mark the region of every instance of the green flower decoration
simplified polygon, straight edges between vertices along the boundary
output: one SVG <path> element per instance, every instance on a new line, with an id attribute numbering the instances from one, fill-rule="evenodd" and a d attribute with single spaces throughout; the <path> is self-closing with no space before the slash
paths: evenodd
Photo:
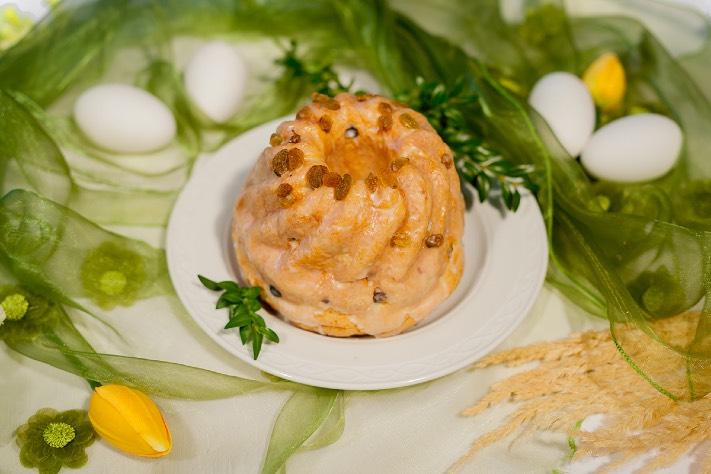
<path id="1" fill-rule="evenodd" d="M 0 316 L 5 315 L 5 320 L 0 325 L 0 340 L 32 340 L 45 329 L 51 327 L 53 320 L 56 316 L 56 308 L 43 298 L 17 286 L 2 286 L 0 290 Z"/>
<path id="2" fill-rule="evenodd" d="M 16 438 L 20 451 L 20 460 L 23 466 L 30 468 L 37 468 L 40 474 L 53 474 L 59 472 L 62 467 L 78 468 L 86 464 L 88 457 L 84 450 L 95 441 L 95 434 L 85 410 L 72 410 L 61 412 L 48 408 L 44 408 L 28 419 L 27 423 L 17 429 Z"/>
<path id="3" fill-rule="evenodd" d="M 82 286 L 95 303 L 106 309 L 110 309 L 118 305 L 129 306 L 135 302 L 146 280 L 145 265 L 143 258 L 135 252 L 112 242 L 105 242 L 88 253 L 81 267 L 81 276 Z"/>
<path id="4" fill-rule="evenodd" d="M 16 255 L 32 259 L 37 262 L 45 261 L 51 257 L 56 250 L 61 233 L 49 222 L 54 216 L 44 216 L 38 215 L 29 215 L 20 217 L 16 215 L 10 216 L 0 216 L 0 240 Z M 37 212 L 32 209 L 28 212 Z"/>
<path id="5" fill-rule="evenodd" d="M 12 293 L 0 301 L 0 307 L 8 320 L 14 321 L 22 319 L 25 315 L 29 307 L 29 303 L 26 297 L 20 293 Z"/>

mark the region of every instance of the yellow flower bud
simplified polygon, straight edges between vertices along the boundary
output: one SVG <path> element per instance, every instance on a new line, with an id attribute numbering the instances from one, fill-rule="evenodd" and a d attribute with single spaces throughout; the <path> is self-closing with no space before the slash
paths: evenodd
<path id="1" fill-rule="evenodd" d="M 116 448 L 133 455 L 147 457 L 161 457 L 167 455 L 172 449 L 172 438 L 161 412 L 153 401 L 141 392 L 121 385 L 104 385 L 96 388 L 92 396 L 88 413 L 91 423 L 98 434 Z"/>
<path id="2" fill-rule="evenodd" d="M 586 70 L 583 75 L 583 81 L 587 86 L 597 106 L 606 111 L 614 111 L 619 107 L 624 97 L 626 89 L 626 80 L 624 68 L 618 56 L 615 53 L 609 52 L 598 57 Z"/>

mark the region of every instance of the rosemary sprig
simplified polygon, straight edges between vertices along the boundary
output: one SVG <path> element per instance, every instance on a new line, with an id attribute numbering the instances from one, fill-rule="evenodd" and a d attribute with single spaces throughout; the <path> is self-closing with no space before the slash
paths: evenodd
<path id="1" fill-rule="evenodd" d="M 200 282 L 208 289 L 222 292 L 216 303 L 216 309 L 228 308 L 229 314 L 229 320 L 224 329 L 238 328 L 239 333 L 242 344 L 252 343 L 253 357 L 256 361 L 259 356 L 264 338 L 275 343 L 279 343 L 279 337 L 273 330 L 267 327 L 263 318 L 256 313 L 262 308 L 259 298 L 261 291 L 259 287 L 241 287 L 236 283 L 232 281 L 215 282 L 201 275 L 197 275 Z"/>
<path id="2" fill-rule="evenodd" d="M 283 56 L 277 59 L 275 63 L 285 68 L 290 77 L 295 78 L 304 78 L 311 86 L 311 91 L 327 95 L 332 97 L 343 92 L 349 92 L 352 86 L 352 82 L 347 84 L 342 82 L 330 63 L 322 64 L 317 64 L 309 61 L 303 56 L 299 54 L 296 40 L 291 40 L 285 49 Z"/>
<path id="3" fill-rule="evenodd" d="M 536 193 L 538 188 L 531 178 L 535 168 L 530 165 L 518 165 L 504 158 L 498 150 L 484 141 L 480 134 L 476 134 L 472 123 L 468 122 L 466 117 L 479 116 L 483 114 L 476 88 L 473 84 L 460 80 L 448 88 L 445 84 L 436 82 L 427 82 L 418 77 L 415 87 L 407 93 L 398 95 L 396 99 L 407 104 L 427 117 L 429 121 L 453 151 L 457 169 L 462 179 L 472 184 L 477 191 L 479 200 L 483 202 L 489 198 L 493 189 L 500 189 L 502 202 L 509 209 L 514 211 L 518 209 L 521 199 L 520 188 L 527 188 Z M 352 90 L 352 83 L 346 84 L 341 81 L 331 64 L 318 65 L 309 61 L 305 56 L 299 54 L 296 42 L 292 40 L 281 58 L 277 59 L 276 63 L 284 67 L 291 78 L 306 79 L 314 91 L 331 96 Z"/>
<path id="4" fill-rule="evenodd" d="M 520 190 L 523 186 L 535 193 L 538 186 L 531 180 L 534 169 L 531 165 L 517 165 L 504 158 L 500 152 L 485 142 L 483 138 L 473 132 L 473 125 L 464 117 L 482 114 L 478 94 L 475 87 L 460 79 L 448 88 L 442 83 L 425 81 L 418 77 L 415 89 L 407 93 L 399 95 L 398 99 L 423 114 L 453 151 L 456 165 L 461 177 L 475 187 L 481 202 L 489 198 L 493 188 L 500 188 L 502 201 L 509 210 L 517 211 L 521 199 Z"/>

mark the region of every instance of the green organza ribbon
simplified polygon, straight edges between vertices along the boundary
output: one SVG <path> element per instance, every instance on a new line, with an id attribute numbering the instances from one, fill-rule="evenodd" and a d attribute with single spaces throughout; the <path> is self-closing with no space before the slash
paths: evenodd
<path id="1" fill-rule="evenodd" d="M 141 243 L 105 231 L 85 217 L 101 223 L 162 225 L 198 151 L 212 149 L 240 132 L 291 111 L 309 91 L 305 79 L 285 74 L 249 100 L 246 109 L 227 124 L 212 125 L 189 105 L 180 78 L 165 51 L 170 38 L 167 21 L 153 22 L 144 36 L 129 33 L 148 18 L 162 20 L 160 6 L 139 2 L 107 5 L 66 1 L 17 46 L 0 56 L 0 83 L 9 90 L 0 92 L 0 115 L 5 123 L 0 132 L 0 176 L 3 190 L 30 189 L 56 202 L 22 191 L 9 192 L 3 199 L 0 220 L 2 269 L 11 275 L 8 291 L 25 293 L 35 307 L 46 311 L 31 311 L 22 321 L 6 323 L 0 330 L 4 342 L 18 352 L 80 376 L 94 383 L 119 383 L 159 396 L 201 400 L 234 396 L 258 390 L 292 390 L 296 394 L 285 407 L 323 406 L 329 416 L 303 414 L 308 426 L 279 421 L 274 428 L 279 437 L 272 441 L 264 466 L 265 471 L 281 469 L 287 458 L 306 443 L 325 445 L 336 441 L 343 427 L 342 399 L 336 391 L 325 391 L 282 381 L 270 382 L 256 381 L 163 361 L 96 353 L 71 322 L 62 305 L 85 309 L 76 299 L 89 299 L 106 310 L 118 305 L 128 306 L 139 299 L 172 292 L 162 252 Z M 174 165 L 163 172 L 150 174 L 123 166 L 120 160 L 94 147 L 83 138 L 65 112 L 50 114 L 43 108 L 71 87 L 85 87 L 99 76 L 113 50 L 147 42 L 145 67 L 137 76 L 126 78 L 155 94 L 171 108 L 179 126 L 175 149 L 180 151 Z M 161 191 L 152 188 L 177 175 L 175 190 Z M 310 435 L 321 425 L 342 427 L 325 435 Z M 59 147 L 83 158 L 69 164 Z M 187 16 L 194 12 L 186 2 L 181 11 Z M 212 12 L 209 22 L 215 20 L 222 12 Z M 72 212 L 60 203 L 82 214 Z"/>
<path id="2" fill-rule="evenodd" d="M 204 400 L 236 396 L 259 390 L 290 390 L 294 392 L 277 420 L 264 467 L 264 472 L 277 472 L 297 449 L 329 444 L 338 439 L 343 428 L 342 394 L 338 391 L 317 389 L 284 381 L 257 381 L 175 363 L 118 355 L 97 353 L 73 324 L 63 305 L 84 309 L 74 298 L 92 299 L 102 306 L 129 305 L 138 299 L 171 292 L 162 252 L 143 243 L 108 232 L 68 209 L 28 191 L 14 190 L 0 199 L 0 264 L 5 274 L 5 285 L 0 287 L 0 302 L 10 295 L 22 295 L 28 302 L 28 310 L 21 319 L 5 321 L 0 328 L 0 339 L 17 352 L 79 376 L 93 383 L 126 385 L 157 396 L 196 400 Z M 124 274 L 123 284 L 97 285 L 105 273 Z"/>
<path id="3" fill-rule="evenodd" d="M 546 172 L 545 183 L 551 191 L 552 200 L 538 198 L 546 216 L 551 216 L 551 262 L 548 281 L 589 312 L 609 319 L 612 333 L 625 360 L 659 390 L 672 398 L 691 399 L 708 394 L 711 356 L 709 341 L 711 270 L 709 249 L 711 170 L 711 106 L 708 97 L 709 46 L 681 62 L 672 56 L 640 21 L 626 17 L 600 17 L 568 18 L 557 2 L 529 2 L 520 23 L 508 23 L 502 18 L 497 1 L 440 3 L 435 1 L 425 3 L 438 6 L 450 15 L 448 37 L 465 38 L 476 57 L 493 65 L 491 80 L 478 83 L 490 111 L 491 140 L 500 140 L 500 148 L 511 150 L 510 156 L 532 162 Z M 555 69 L 581 74 L 587 65 L 601 53 L 614 50 L 623 60 L 628 77 L 627 108 L 635 106 L 666 114 L 678 122 L 684 131 L 685 147 L 675 171 L 660 179 L 640 186 L 590 180 L 565 154 L 543 121 L 525 105 L 527 93 L 539 76 Z M 666 318 L 690 311 L 682 327 L 672 331 Z M 696 14 L 654 2 L 663 14 L 684 14 L 698 21 Z M 516 88 L 505 87 L 496 79 L 515 82 Z"/>
<path id="4" fill-rule="evenodd" d="M 476 87 L 484 113 L 471 117 L 472 128 L 513 160 L 537 165 L 541 187 L 538 197 L 548 227 L 551 246 L 550 282 L 589 312 L 608 319 L 619 349 L 634 369 L 670 398 L 694 398 L 709 392 L 711 283 L 711 161 L 706 157 L 711 144 L 711 90 L 707 79 L 711 62 L 711 42 L 695 54 L 675 59 L 641 23 L 628 17 L 569 18 L 557 2 L 529 1 L 523 17 L 513 23 L 502 18 L 497 0 L 443 2 L 431 0 L 386 3 L 382 1 L 192 0 L 64 0 L 20 42 L 0 55 L 0 192 L 0 273 L 5 274 L 2 293 L 22 293 L 33 304 L 23 320 L 6 322 L 0 329 L 5 344 L 19 352 L 98 383 L 122 383 L 159 396 L 204 399 L 232 396 L 263 389 L 293 390 L 277 419 L 264 465 L 265 472 L 277 472 L 297 449 L 320 447 L 337 440 L 343 429 L 343 394 L 279 381 L 255 381 L 167 362 L 97 353 L 74 325 L 65 308 L 88 311 L 82 301 L 91 301 L 104 310 L 129 305 L 142 298 L 172 293 L 162 251 L 105 230 L 96 224 L 162 225 L 199 152 L 211 150 L 250 127 L 291 112 L 310 91 L 308 81 L 288 69 L 249 97 L 243 110 L 227 124 L 213 124 L 188 102 L 171 45 L 177 36 L 226 37 L 236 41 L 258 37 L 297 38 L 310 60 L 343 64 L 366 69 L 392 94 L 410 91 L 417 77 L 450 85 L 463 75 Z M 629 81 L 628 104 L 668 114 L 684 128 L 685 151 L 674 173 L 654 182 L 632 187 L 590 180 L 564 153 L 542 120 L 526 106 L 527 91 L 542 74 L 556 69 L 580 73 L 601 51 L 617 51 L 625 64 Z M 117 80 L 146 88 L 165 102 L 177 118 L 178 132 L 175 142 L 152 158 L 165 164 L 160 171 L 148 172 L 88 143 L 76 128 L 63 100 L 102 80 L 119 53 L 129 48 L 142 52 L 142 60 Z M 665 330 L 669 317 L 694 308 L 679 332 Z M 99 316 L 110 325 L 110 313 Z"/>

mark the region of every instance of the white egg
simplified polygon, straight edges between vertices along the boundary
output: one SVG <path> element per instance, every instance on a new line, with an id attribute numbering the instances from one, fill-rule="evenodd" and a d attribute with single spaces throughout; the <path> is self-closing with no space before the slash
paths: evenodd
<path id="1" fill-rule="evenodd" d="M 241 58 L 233 47 L 222 41 L 214 41 L 202 46 L 191 58 L 184 71 L 184 80 L 187 93 L 190 99 L 197 108 L 209 118 L 215 122 L 222 123 L 234 116 L 242 102 L 247 78 L 246 68 Z"/>
<path id="2" fill-rule="evenodd" d="M 542 77 L 535 85 L 528 99 L 529 103 L 546 121 L 560 143 L 571 157 L 577 157 L 580 153 L 592 134 L 595 124 L 595 107 L 592 97 L 583 81 L 576 76 L 566 72 L 553 72 Z"/>
<path id="3" fill-rule="evenodd" d="M 101 148 L 120 153 L 147 153 L 164 147 L 172 141 L 176 133 L 176 121 L 170 109 L 156 97 L 142 89 L 124 84 L 103 84 L 91 88 L 82 93 L 74 105 L 73 114 L 76 123 L 82 132 L 93 142 Z"/>
<path id="4" fill-rule="evenodd" d="M 592 137 L 582 152 L 581 162 L 585 169 L 594 177 L 605 180 L 619 182 L 635 182 L 651 180 L 661 177 L 671 170 L 675 164 L 680 153 L 683 139 L 681 128 L 672 120 L 659 114 L 640 114 L 621 118 L 613 121 L 598 130 Z"/>

